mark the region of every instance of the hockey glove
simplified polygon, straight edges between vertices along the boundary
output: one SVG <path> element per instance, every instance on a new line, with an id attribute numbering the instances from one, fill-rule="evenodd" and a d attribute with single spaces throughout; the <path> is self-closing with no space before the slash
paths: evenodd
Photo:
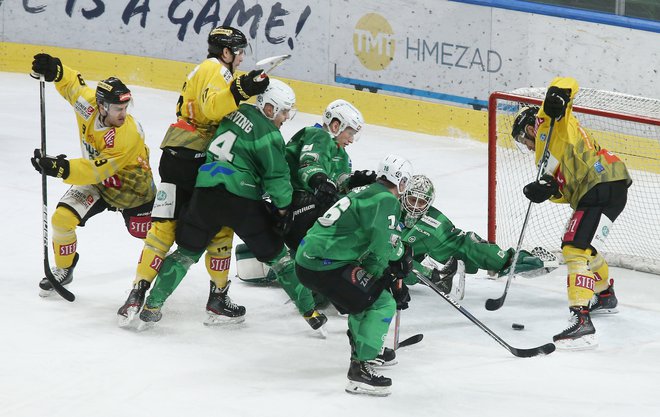
<path id="1" fill-rule="evenodd" d="M 308 182 L 310 187 L 314 190 L 314 195 L 317 201 L 321 211 L 324 211 L 335 203 L 339 198 L 337 189 L 334 183 L 328 178 L 326 174 L 320 172 L 313 175 Z"/>
<path id="2" fill-rule="evenodd" d="M 389 262 L 389 273 L 395 278 L 399 278 L 403 279 L 412 271 L 413 267 L 413 252 L 412 247 L 404 243 L 404 253 L 399 260 Z"/>
<path id="3" fill-rule="evenodd" d="M 432 271 L 430 279 L 440 290 L 446 294 L 450 293 L 452 288 L 453 278 L 457 271 L 458 267 L 458 263 L 455 257 L 450 257 L 448 261 L 445 264 L 443 268 L 439 270 L 434 268 Z"/>
<path id="4" fill-rule="evenodd" d="M 559 186 L 556 180 L 551 175 L 545 174 L 537 181 L 535 181 L 526 185 L 523 190 L 524 195 L 531 201 L 535 203 L 540 203 L 545 201 L 552 196 L 557 194 L 559 190 Z"/>
<path id="5" fill-rule="evenodd" d="M 274 232 L 280 236 L 285 236 L 290 231 L 292 224 L 293 211 L 288 207 L 280 209 L 270 202 L 269 201 L 265 201 L 267 208 L 271 215 L 273 228 Z"/>
<path id="6" fill-rule="evenodd" d="M 544 262 L 539 258 L 533 255 L 529 252 L 525 250 L 521 250 L 518 256 L 514 270 L 515 274 L 536 270 L 544 267 Z M 505 276 L 509 274 L 515 253 L 515 249 L 511 248 L 507 250 L 509 257 L 502 270 L 497 273 L 499 277 Z"/>
<path id="7" fill-rule="evenodd" d="M 56 157 L 42 156 L 40 149 L 34 149 L 34 156 L 30 159 L 33 166 L 39 173 L 43 173 L 49 176 L 65 179 L 69 176 L 69 172 L 70 166 L 69 161 L 65 159 L 66 155 L 61 154 Z"/>
<path id="8" fill-rule="evenodd" d="M 56 81 L 57 82 L 61 80 L 63 75 L 63 68 L 60 59 L 43 53 L 41 53 L 34 56 L 34 59 L 32 63 L 32 71 L 38 74 L 44 75 L 44 80 L 48 82 Z"/>
<path id="9" fill-rule="evenodd" d="M 376 181 L 377 176 L 375 172 L 371 170 L 364 170 L 358 171 L 353 172 L 349 179 L 348 184 L 348 188 L 349 190 L 353 188 L 367 185 L 371 184 Z"/>
<path id="10" fill-rule="evenodd" d="M 390 290 L 395 301 L 397 310 L 404 310 L 409 307 L 409 303 L 411 299 L 408 288 L 404 282 L 400 282 L 401 286 L 400 289 L 398 284 L 400 280 L 394 280 L 390 286 Z"/>
<path id="11" fill-rule="evenodd" d="M 561 89 L 555 86 L 553 86 L 548 89 L 543 105 L 544 112 L 550 117 L 558 120 L 564 116 L 568 103 L 570 100 L 570 89 Z"/>
<path id="12" fill-rule="evenodd" d="M 240 101 L 246 100 L 255 95 L 261 94 L 265 91 L 269 84 L 269 77 L 259 78 L 263 71 L 264 70 L 253 70 L 248 73 L 240 76 L 230 85 L 230 90 L 234 98 L 237 105 L 238 105 Z M 256 77 L 259 81 L 255 81 Z"/>

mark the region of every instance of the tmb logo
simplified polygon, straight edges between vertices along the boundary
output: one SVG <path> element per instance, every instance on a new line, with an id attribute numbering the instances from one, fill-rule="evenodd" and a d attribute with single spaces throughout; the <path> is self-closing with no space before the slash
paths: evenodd
<path id="1" fill-rule="evenodd" d="M 355 54 L 361 63 L 368 69 L 375 71 L 379 71 L 385 69 L 391 62 L 394 58 L 396 41 L 393 36 L 394 32 L 388 21 L 380 15 L 375 13 L 370 13 L 363 16 L 356 24 L 353 36 L 353 43 Z"/>

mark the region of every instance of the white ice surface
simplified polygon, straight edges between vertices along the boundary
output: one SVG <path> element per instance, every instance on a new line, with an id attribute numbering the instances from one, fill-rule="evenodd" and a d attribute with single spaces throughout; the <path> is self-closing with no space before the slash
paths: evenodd
<path id="1" fill-rule="evenodd" d="M 329 311 L 329 338 L 323 341 L 315 336 L 279 287 L 253 287 L 234 278 L 231 290 L 233 300 L 247 306 L 247 320 L 241 328 L 209 328 L 202 325 L 209 281 L 203 265 L 195 266 L 163 308 L 164 317 L 155 329 L 140 333 L 117 328 L 114 315 L 127 296 L 142 243 L 126 234 L 120 214 L 103 212 L 78 231 L 80 260 L 71 289 L 78 299 L 73 304 L 56 297 L 39 298 L 37 284 L 43 274 L 40 178 L 28 161 L 40 141 L 39 86 L 26 75 L 1 73 L 2 97 L 0 108 L 0 194 L 2 245 L 2 269 L 0 284 L 0 416 L 22 417 L 207 416 L 359 416 L 486 416 L 490 417 L 595 415 L 601 417 L 660 415 L 660 281 L 657 276 L 613 268 L 621 313 L 594 319 L 601 345 L 594 351 L 564 352 L 528 359 L 516 358 L 429 289 L 417 285 L 410 290 L 414 301 L 401 317 L 402 338 L 423 332 L 423 342 L 398 351 L 399 364 L 382 372 L 393 379 L 393 394 L 386 398 L 355 397 L 344 392 L 349 354 L 345 320 Z M 439 193 L 435 204 L 461 228 L 486 235 L 486 145 L 474 141 L 417 134 L 368 125 L 360 141 L 348 148 L 356 169 L 373 169 L 382 157 L 391 151 L 410 158 L 417 172 L 431 176 Z M 505 305 L 495 313 L 484 310 L 484 300 L 501 296 L 504 280 L 486 280 L 484 272 L 468 278 L 463 306 L 510 344 L 523 349 L 544 344 L 567 324 L 564 267 L 547 276 L 529 280 L 518 278 L 512 284 Z M 158 168 L 160 138 L 173 119 L 177 93 L 134 87 L 135 106 L 132 111 L 146 131 L 153 169 Z M 49 83 L 46 90 L 48 153 L 80 156 L 73 111 Z M 48 179 L 49 216 L 67 187 L 58 180 Z M 301 113 L 283 129 L 285 138 L 319 118 Z M 511 330 L 512 321 L 526 325 L 523 331 Z"/>

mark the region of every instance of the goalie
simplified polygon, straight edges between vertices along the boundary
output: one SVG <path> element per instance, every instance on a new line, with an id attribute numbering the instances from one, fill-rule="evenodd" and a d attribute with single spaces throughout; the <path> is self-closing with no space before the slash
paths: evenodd
<path id="1" fill-rule="evenodd" d="M 402 240 L 413 248 L 415 269 L 426 276 L 444 292 L 448 294 L 452 288 L 452 280 L 459 267 L 459 260 L 465 264 L 465 272 L 472 274 L 482 269 L 496 272 L 499 276 L 508 275 L 516 249 L 511 248 L 504 250 L 497 245 L 486 241 L 473 232 L 466 232 L 455 227 L 451 221 L 440 211 L 432 206 L 435 196 L 434 187 L 430 179 L 423 175 L 415 175 L 406 191 L 400 196 L 403 213 Z M 519 254 L 514 271 L 529 276 L 549 272 L 557 266 L 549 257 L 546 262 L 524 250 Z M 427 267 L 421 264 L 426 256 L 446 265 L 442 268 Z M 409 274 L 404 281 L 408 285 L 419 282 L 413 274 Z"/>

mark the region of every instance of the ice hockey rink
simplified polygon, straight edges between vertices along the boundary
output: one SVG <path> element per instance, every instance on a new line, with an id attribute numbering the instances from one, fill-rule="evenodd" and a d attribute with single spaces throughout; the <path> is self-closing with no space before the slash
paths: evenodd
<path id="1" fill-rule="evenodd" d="M 140 333 L 116 326 L 116 312 L 128 294 L 142 242 L 127 235 L 120 213 L 103 212 L 77 231 L 80 258 L 71 287 L 77 298 L 72 304 L 55 295 L 47 299 L 39 298 L 37 284 L 43 276 L 41 183 L 28 158 L 40 143 L 39 83 L 24 74 L 2 73 L 0 192 L 1 196 L 2 264 L 0 300 L 0 416 L 114 417 L 123 415 L 168 416 L 398 416 L 487 416 L 491 417 L 593 415 L 601 417 L 632 415 L 650 416 L 659 414 L 660 336 L 660 278 L 655 275 L 613 268 L 620 314 L 593 317 L 601 345 L 596 350 L 576 352 L 557 351 L 547 356 L 523 359 L 512 355 L 435 293 L 420 284 L 411 288 L 412 306 L 401 314 L 401 339 L 421 332 L 425 338 L 418 344 L 397 350 L 399 364 L 380 370 L 393 380 L 392 395 L 383 399 L 344 393 L 349 359 L 346 320 L 329 308 L 328 339 L 321 339 L 309 328 L 281 289 L 271 286 L 254 286 L 233 278 L 231 294 L 234 301 L 247 307 L 246 322 L 239 327 L 204 327 L 208 280 L 204 265 L 195 265 L 163 309 L 163 318 L 154 329 Z M 459 227 L 486 236 L 486 144 L 472 140 L 425 135 L 368 125 L 359 141 L 348 148 L 355 169 L 375 169 L 379 159 L 392 152 L 411 159 L 416 172 L 431 176 L 437 191 L 435 205 Z M 465 298 L 460 303 L 513 347 L 528 348 L 547 343 L 567 325 L 564 266 L 548 275 L 532 279 L 515 278 L 503 308 L 492 312 L 484 310 L 484 300 L 501 296 L 505 281 L 487 279 L 485 271 L 467 277 Z M 135 100 L 131 113 L 142 123 L 151 151 L 151 168 L 157 169 L 161 136 L 173 120 L 177 93 L 131 86 Z M 81 155 L 73 111 L 50 83 L 45 86 L 48 154 Z M 286 140 L 301 128 L 319 121 L 319 116 L 300 113 L 282 129 Z M 48 219 L 67 186 L 57 179 L 48 178 Z M 512 322 L 526 325 L 522 332 L 511 329 Z M 657 242 L 639 235 L 655 246 Z"/>

